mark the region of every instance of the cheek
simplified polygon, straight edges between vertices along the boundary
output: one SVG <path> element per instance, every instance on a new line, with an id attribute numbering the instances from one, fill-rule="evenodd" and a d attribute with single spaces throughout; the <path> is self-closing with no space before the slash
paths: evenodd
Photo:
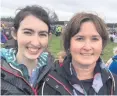
<path id="1" fill-rule="evenodd" d="M 83 45 L 74 40 L 74 38 L 72 38 L 70 42 L 70 52 L 73 53 L 79 53 L 82 46 Z"/>
<path id="2" fill-rule="evenodd" d="M 80 47 L 78 46 L 74 43 L 72 43 L 70 47 L 70 51 L 74 53 L 78 53 L 80 51 Z"/>
<path id="3" fill-rule="evenodd" d="M 94 52 L 98 55 L 101 55 L 102 51 L 102 49 L 98 49 Z"/>
<path id="4" fill-rule="evenodd" d="M 46 38 L 40 41 L 40 42 L 43 47 L 46 47 L 48 44 L 48 38 Z"/>
<path id="5" fill-rule="evenodd" d="M 94 46 L 96 53 L 100 54 L 102 51 L 102 43 L 101 42 L 97 44 L 94 44 Z"/>
<path id="6" fill-rule="evenodd" d="M 70 50 L 75 53 L 76 53 L 80 52 L 80 48 L 77 48 L 75 47 Z"/>
<path id="7" fill-rule="evenodd" d="M 18 46 L 22 46 L 26 45 L 29 41 L 29 38 L 24 35 L 23 35 L 22 31 L 19 30 L 17 36 L 17 40 Z"/>
<path id="8" fill-rule="evenodd" d="M 28 42 L 28 40 L 21 38 L 20 38 L 17 40 L 18 46 L 23 46 L 27 44 Z"/>

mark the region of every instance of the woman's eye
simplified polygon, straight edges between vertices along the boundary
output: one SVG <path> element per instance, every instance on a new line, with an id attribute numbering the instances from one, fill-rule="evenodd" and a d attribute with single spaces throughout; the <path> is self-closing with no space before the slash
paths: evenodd
<path id="1" fill-rule="evenodd" d="M 40 36 L 45 36 L 46 38 L 47 34 L 40 34 Z"/>
<path id="2" fill-rule="evenodd" d="M 98 41 L 100 39 L 96 38 L 92 38 L 93 41 Z"/>
<path id="3" fill-rule="evenodd" d="M 25 31 L 24 34 L 31 35 L 31 32 Z"/>
<path id="4" fill-rule="evenodd" d="M 78 38 L 76 38 L 76 40 L 81 41 L 85 39 L 80 37 Z"/>

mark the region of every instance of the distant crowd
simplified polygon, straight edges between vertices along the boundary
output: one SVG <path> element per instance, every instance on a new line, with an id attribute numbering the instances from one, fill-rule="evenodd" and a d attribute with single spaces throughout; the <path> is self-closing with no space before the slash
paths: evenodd
<path id="1" fill-rule="evenodd" d="M 109 34 L 110 41 L 116 43 L 117 43 L 117 32 L 113 32 Z"/>

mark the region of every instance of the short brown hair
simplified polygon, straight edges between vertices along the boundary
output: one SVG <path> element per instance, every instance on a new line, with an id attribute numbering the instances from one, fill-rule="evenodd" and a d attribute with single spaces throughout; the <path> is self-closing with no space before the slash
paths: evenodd
<path id="1" fill-rule="evenodd" d="M 93 22 L 95 26 L 97 31 L 101 37 L 103 42 L 103 50 L 106 45 L 108 40 L 108 33 L 106 29 L 106 25 L 102 19 L 96 15 L 90 13 L 86 13 L 82 12 L 83 13 L 78 13 L 74 16 L 70 19 L 72 20 L 70 20 L 65 28 L 64 32 L 63 33 L 63 43 L 65 51 L 67 52 L 70 47 L 70 42 L 71 38 L 79 32 L 80 28 L 82 23 L 89 21 Z"/>

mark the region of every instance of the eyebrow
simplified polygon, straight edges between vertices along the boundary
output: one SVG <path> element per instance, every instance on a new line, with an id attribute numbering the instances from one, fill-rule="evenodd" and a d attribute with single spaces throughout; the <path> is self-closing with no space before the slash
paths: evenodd
<path id="1" fill-rule="evenodd" d="M 85 37 L 82 35 L 77 35 L 74 37 Z M 100 37 L 100 35 L 92 35 L 92 37 Z"/>
<path id="2" fill-rule="evenodd" d="M 99 37 L 100 38 L 102 36 L 98 35 L 94 35 L 91 37 Z"/>
<path id="3" fill-rule="evenodd" d="M 21 30 L 26 30 L 34 32 L 34 30 L 29 28 L 25 28 Z"/>
<path id="4" fill-rule="evenodd" d="M 40 33 L 43 34 L 41 33 L 49 34 L 49 32 L 45 31 L 39 31 L 39 33 Z"/>
<path id="5" fill-rule="evenodd" d="M 32 29 L 28 28 L 24 28 L 23 30 L 27 30 L 32 32 L 36 32 Z M 48 34 L 48 32 L 46 31 L 39 31 L 39 33 L 43 33 Z"/>

